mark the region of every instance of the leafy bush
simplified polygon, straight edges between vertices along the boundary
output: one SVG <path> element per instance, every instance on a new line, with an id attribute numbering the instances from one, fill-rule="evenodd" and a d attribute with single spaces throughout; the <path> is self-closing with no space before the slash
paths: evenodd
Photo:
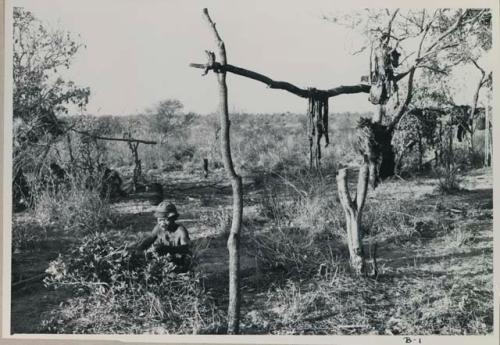
<path id="1" fill-rule="evenodd" d="M 146 332 L 167 333 L 186 333 L 215 332 L 223 324 L 221 314 L 216 309 L 213 300 L 208 292 L 204 290 L 199 275 L 191 272 L 181 274 L 175 273 L 175 265 L 165 256 L 159 256 L 153 252 L 147 252 L 146 261 L 139 260 L 129 254 L 125 247 L 117 248 L 107 235 L 100 233 L 83 238 L 82 244 L 64 257 L 60 256 L 50 263 L 44 283 L 55 288 L 71 287 L 77 294 L 75 298 L 69 300 L 49 316 L 43 327 L 43 332 L 60 333 L 142 333 Z"/>

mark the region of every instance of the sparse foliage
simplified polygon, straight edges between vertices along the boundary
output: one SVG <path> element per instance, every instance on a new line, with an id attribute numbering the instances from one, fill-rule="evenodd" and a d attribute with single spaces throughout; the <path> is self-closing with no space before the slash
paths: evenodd
<path id="1" fill-rule="evenodd" d="M 65 127 L 59 116 L 76 107 L 82 109 L 87 105 L 90 92 L 88 88 L 77 87 L 72 81 L 65 81 L 58 75 L 58 70 L 69 68 L 74 56 L 83 46 L 70 33 L 60 29 L 50 29 L 47 24 L 40 22 L 31 12 L 15 6 L 13 16 L 13 119 L 14 123 L 13 176 L 31 171 L 38 184 L 40 171 L 53 145 L 60 139 L 60 135 L 65 132 Z"/>

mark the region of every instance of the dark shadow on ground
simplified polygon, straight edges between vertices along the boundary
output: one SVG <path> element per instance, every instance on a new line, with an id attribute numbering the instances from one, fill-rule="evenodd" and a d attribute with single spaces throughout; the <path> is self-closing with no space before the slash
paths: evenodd
<path id="1" fill-rule="evenodd" d="M 483 209 L 492 209 L 493 205 L 493 189 L 489 188 L 484 189 L 466 190 L 464 189 L 460 190 L 455 193 L 445 195 L 437 193 L 429 194 L 425 195 L 421 200 L 432 201 L 441 200 L 446 198 L 448 203 L 452 204 L 454 200 L 460 200 L 467 201 L 467 203 L 471 204 Z"/>
<path id="2" fill-rule="evenodd" d="M 397 258 L 378 258 L 379 263 L 385 263 L 389 264 L 394 267 L 403 267 L 416 264 L 418 265 L 423 264 L 427 264 L 437 262 L 441 262 L 453 259 L 465 259 L 470 258 L 481 255 L 488 255 L 493 253 L 493 246 L 476 249 L 472 249 L 467 252 L 461 252 L 451 253 L 443 255 L 423 256 L 419 257 L 413 256 L 405 256 Z"/>

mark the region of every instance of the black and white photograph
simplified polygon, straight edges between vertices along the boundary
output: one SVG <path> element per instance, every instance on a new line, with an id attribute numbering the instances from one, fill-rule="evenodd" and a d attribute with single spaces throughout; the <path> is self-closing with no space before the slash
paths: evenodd
<path id="1" fill-rule="evenodd" d="M 83 339 L 87 336 L 146 336 L 153 341 L 168 340 L 170 336 L 196 336 L 194 342 L 221 339 L 226 335 L 266 337 L 307 343 L 343 336 L 368 336 L 397 344 L 426 344 L 436 336 L 455 336 L 484 344 L 498 344 L 498 291 L 494 276 L 493 187 L 495 102 L 499 99 L 494 81 L 498 62 L 498 3 L 493 1 L 452 7 L 425 1 L 410 8 L 382 2 L 344 4 L 332 1 L 120 0 L 11 0 L 5 2 L 4 174 L 3 279 L 3 337 L 12 338 Z"/>

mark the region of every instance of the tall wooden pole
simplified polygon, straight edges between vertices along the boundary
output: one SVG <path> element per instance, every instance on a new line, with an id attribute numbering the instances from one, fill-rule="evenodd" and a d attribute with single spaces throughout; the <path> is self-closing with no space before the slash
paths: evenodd
<path id="1" fill-rule="evenodd" d="M 233 206 L 232 223 L 227 245 L 229 253 L 229 294 L 228 317 L 228 334 L 239 334 L 240 309 L 241 300 L 240 285 L 240 259 L 239 255 L 240 241 L 240 230 L 241 226 L 243 209 L 242 190 L 242 180 L 235 170 L 231 155 L 230 142 L 230 123 L 228 109 L 228 93 L 226 81 L 226 72 L 223 70 L 214 70 L 217 74 L 219 86 L 220 106 L 220 118 L 221 130 L 220 143 L 224 166 L 227 174 L 231 182 L 233 195 Z M 203 13 L 214 35 L 216 43 L 218 47 L 219 58 L 222 65 L 226 65 L 227 61 L 225 46 L 216 29 L 215 24 L 211 19 L 207 9 L 203 9 Z"/>

